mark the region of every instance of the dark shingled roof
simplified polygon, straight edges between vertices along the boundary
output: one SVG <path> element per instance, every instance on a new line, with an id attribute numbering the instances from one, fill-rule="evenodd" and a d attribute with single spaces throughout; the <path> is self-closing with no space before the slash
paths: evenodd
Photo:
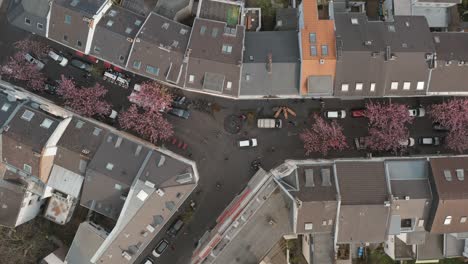
<path id="1" fill-rule="evenodd" d="M 384 163 L 379 161 L 378 162 L 372 161 L 348 161 L 344 162 L 338 161 L 336 164 L 336 171 L 343 205 L 362 205 L 366 204 L 370 205 L 375 204 L 379 204 L 383 205 L 388 199 L 388 189 L 385 174 Z"/>

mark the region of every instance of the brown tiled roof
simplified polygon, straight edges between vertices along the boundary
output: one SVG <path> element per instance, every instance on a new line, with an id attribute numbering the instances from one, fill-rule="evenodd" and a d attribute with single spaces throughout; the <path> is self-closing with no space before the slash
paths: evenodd
<path id="1" fill-rule="evenodd" d="M 385 174 L 384 163 L 379 161 L 353 161 L 339 162 L 336 162 L 336 171 L 343 205 L 372 204 L 384 204 L 384 202 L 388 200 L 388 189 Z"/>
<path id="2" fill-rule="evenodd" d="M 431 158 L 430 161 L 432 172 L 433 177 L 435 184 L 437 193 L 440 200 L 468 199 L 468 157 L 446 157 L 442 158 Z M 457 178 L 457 170 L 463 171 L 465 177 L 462 181 Z M 451 177 L 451 181 L 447 180 L 444 175 L 444 171 L 450 172 Z"/>
<path id="3" fill-rule="evenodd" d="M 335 75 L 336 55 L 336 40 L 333 20 L 320 20 L 318 16 L 317 0 L 302 0 L 303 9 L 304 25 L 301 29 L 302 63 L 301 85 L 300 85 L 302 94 L 308 94 L 307 79 L 310 75 L 318 76 L 331 76 L 333 80 Z M 317 56 L 311 56 L 310 51 L 309 33 L 315 33 L 316 35 Z M 328 45 L 328 56 L 322 56 L 321 54 L 321 45 Z M 325 60 L 324 64 L 320 64 L 320 58 Z"/>

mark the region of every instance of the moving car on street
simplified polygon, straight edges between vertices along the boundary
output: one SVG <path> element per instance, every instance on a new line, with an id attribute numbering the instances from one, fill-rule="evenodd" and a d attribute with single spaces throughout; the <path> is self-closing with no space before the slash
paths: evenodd
<path id="1" fill-rule="evenodd" d="M 334 111 L 328 111 L 324 112 L 324 117 L 330 119 L 341 119 L 346 117 L 346 111 L 344 110 L 336 110 Z"/>
<path id="2" fill-rule="evenodd" d="M 416 117 L 421 117 L 425 116 L 425 109 L 421 107 L 419 108 L 409 109 L 409 116 Z"/>
<path id="3" fill-rule="evenodd" d="M 77 68 L 87 72 L 90 73 L 92 70 L 92 65 L 88 63 L 78 59 L 72 59 L 70 63 L 71 63 L 71 65 Z"/>
<path id="4" fill-rule="evenodd" d="M 255 138 L 251 138 L 253 139 L 239 140 L 238 145 L 239 147 L 243 148 L 252 147 L 256 147 L 257 145 L 257 139 Z"/>
<path id="5" fill-rule="evenodd" d="M 259 119 L 257 120 L 257 124 L 258 128 L 281 128 L 282 126 L 282 121 L 281 119 L 267 118 L 262 118 L 264 119 Z"/>
<path id="6" fill-rule="evenodd" d="M 44 63 L 34 57 L 30 54 L 25 52 L 24 57 L 29 63 L 34 64 L 35 64 L 37 69 L 39 70 L 43 69 L 45 65 L 44 64 Z"/>
<path id="7" fill-rule="evenodd" d="M 165 239 L 162 239 L 157 245 L 152 252 L 153 256 L 156 257 L 156 258 L 161 256 L 167 248 L 169 246 L 169 242 Z"/>
<path id="8" fill-rule="evenodd" d="M 418 144 L 423 145 L 435 146 L 439 146 L 441 144 L 442 140 L 442 138 L 436 136 L 434 137 L 422 137 L 418 139 Z"/>
<path id="9" fill-rule="evenodd" d="M 51 50 L 50 50 L 48 54 L 49 57 L 53 59 L 53 60 L 57 62 L 63 67 L 65 67 L 68 63 L 68 59 L 56 53 L 55 51 Z"/>

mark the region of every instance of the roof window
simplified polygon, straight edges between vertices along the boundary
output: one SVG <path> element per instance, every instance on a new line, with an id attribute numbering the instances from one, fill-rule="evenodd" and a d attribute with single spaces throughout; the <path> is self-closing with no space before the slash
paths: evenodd
<path id="1" fill-rule="evenodd" d="M 41 124 L 40 126 L 47 129 L 50 128 L 50 127 L 53 123 L 53 121 L 47 118 L 45 118 Z"/>
<path id="2" fill-rule="evenodd" d="M 99 136 L 100 132 L 102 131 L 102 129 L 95 127 L 93 133 L 93 135 L 98 136 Z"/>
<path id="3" fill-rule="evenodd" d="M 169 27 L 169 23 L 165 22 L 164 24 L 163 22 L 162 28 L 167 30 Z"/>
<path id="4" fill-rule="evenodd" d="M 109 16 L 114 17 L 117 15 L 117 11 L 115 10 L 111 10 L 110 9 Z"/>
<path id="5" fill-rule="evenodd" d="M 179 32 L 181 35 L 185 35 L 188 31 L 187 29 L 181 28 Z"/>
<path id="6" fill-rule="evenodd" d="M 141 20 L 137 19 L 134 24 L 136 25 L 134 26 L 140 26 L 142 22 Z"/>
<path id="7" fill-rule="evenodd" d="M 444 221 L 444 225 L 450 225 L 452 220 L 452 216 L 447 216 Z"/>
<path id="8" fill-rule="evenodd" d="M 108 20 L 107 24 L 105 24 L 109 27 L 111 27 L 113 25 L 114 21 L 112 20 Z"/>
<path id="9" fill-rule="evenodd" d="M 34 112 L 27 110 L 25 110 L 21 117 L 24 120 L 29 121 L 27 122 L 31 121 L 31 120 L 35 114 Z"/>
<path id="10" fill-rule="evenodd" d="M 464 170 L 462 169 L 457 169 L 456 172 L 457 178 L 459 181 L 463 181 L 464 179 Z"/>
<path id="11" fill-rule="evenodd" d="M 359 23 L 358 19 L 356 18 L 351 18 L 351 23 L 354 25 L 358 25 Z"/>
<path id="12" fill-rule="evenodd" d="M 205 27 L 207 26 L 201 26 L 200 30 L 200 34 L 203 35 L 205 34 L 207 28 Z"/>
<path id="13" fill-rule="evenodd" d="M 126 34 L 130 34 L 133 30 L 132 28 L 128 27 L 127 27 L 125 31 Z"/>
<path id="14" fill-rule="evenodd" d="M 444 170 L 444 176 L 447 182 L 448 180 L 449 182 L 452 181 L 452 175 L 450 170 Z"/>
<path id="15" fill-rule="evenodd" d="M 313 224 L 311 223 L 305 223 L 304 229 L 307 230 L 312 230 L 313 228 Z"/>
<path id="16" fill-rule="evenodd" d="M 7 112 L 9 109 L 11 105 L 12 104 L 7 103 L 4 103 L 2 107 L 1 108 L 1 109 L 3 112 Z"/>
<path id="17" fill-rule="evenodd" d="M 113 169 L 114 165 L 115 164 L 109 163 L 107 163 L 106 168 L 107 170 L 111 171 Z"/>
<path id="18" fill-rule="evenodd" d="M 396 32 L 395 27 L 394 25 L 388 25 L 388 31 L 391 32 Z"/>
<path id="19" fill-rule="evenodd" d="M 73 0 L 70 4 L 71 6 L 76 7 L 80 1 L 81 0 Z"/>

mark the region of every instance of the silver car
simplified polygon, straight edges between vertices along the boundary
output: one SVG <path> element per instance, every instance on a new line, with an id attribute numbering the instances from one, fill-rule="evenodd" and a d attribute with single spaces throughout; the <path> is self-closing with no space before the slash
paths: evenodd
<path id="1" fill-rule="evenodd" d="M 39 60 L 35 58 L 30 54 L 25 52 L 24 57 L 29 63 L 34 64 L 35 64 L 37 69 L 39 70 L 43 69 L 45 65 L 44 64 L 44 63 Z"/>

